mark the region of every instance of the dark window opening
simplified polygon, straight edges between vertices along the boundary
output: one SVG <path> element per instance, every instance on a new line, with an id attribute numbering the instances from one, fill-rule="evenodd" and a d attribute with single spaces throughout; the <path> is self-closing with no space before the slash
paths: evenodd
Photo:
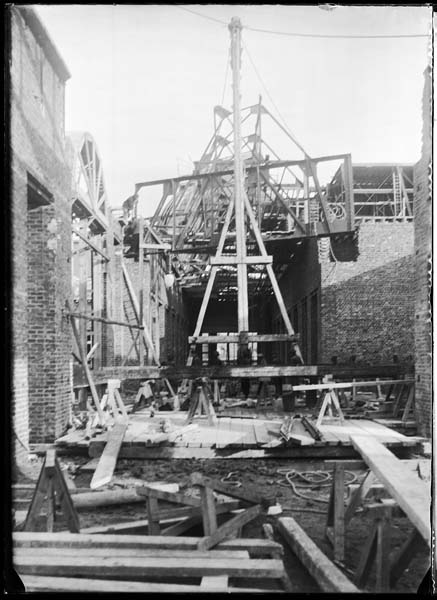
<path id="1" fill-rule="evenodd" d="M 27 175 L 27 193 L 28 211 L 43 206 L 49 205 L 53 203 L 53 196 L 43 185 L 38 182 L 38 180 L 29 173 Z"/>

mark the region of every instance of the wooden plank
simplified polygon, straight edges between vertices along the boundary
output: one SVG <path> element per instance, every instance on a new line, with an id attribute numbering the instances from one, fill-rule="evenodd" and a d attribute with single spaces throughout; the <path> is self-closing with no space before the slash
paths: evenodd
<path id="1" fill-rule="evenodd" d="M 308 536 L 292 517 L 282 517 L 278 519 L 278 527 L 279 531 L 303 564 L 314 578 L 324 592 L 353 593 L 361 592 L 325 555 Z"/>
<path id="2" fill-rule="evenodd" d="M 14 561 L 14 566 L 18 573 L 37 575 L 79 576 L 120 577 L 201 577 L 211 575 L 225 575 L 238 578 L 281 578 L 283 573 L 282 561 L 271 559 L 244 559 L 236 560 L 224 558 L 198 558 L 192 561 L 188 561 L 184 558 L 169 558 L 165 560 L 159 557 L 149 557 L 143 558 L 133 557 L 123 560 L 110 556 L 98 557 L 80 556 L 72 558 L 71 556 L 41 556 L 34 553 L 30 556 L 17 556 Z"/>
<path id="3" fill-rule="evenodd" d="M 152 496 L 158 499 L 164 500 L 168 502 L 182 504 L 191 506 L 196 507 L 200 507 L 201 503 L 199 498 L 176 492 L 169 492 L 162 490 L 157 489 L 152 486 L 142 486 L 136 488 L 136 492 L 141 496 L 151 497 Z"/>
<path id="4" fill-rule="evenodd" d="M 117 558 L 122 560 L 133 557 L 141 558 L 158 557 L 163 559 L 180 557 L 190 559 L 204 558 L 214 560 L 217 558 L 242 559 L 249 559 L 249 552 L 246 550 L 234 550 L 225 552 L 222 550 L 208 550 L 204 551 L 198 550 L 177 549 L 135 548 L 123 548 L 101 547 L 92 549 L 93 557 L 99 558 L 108 556 L 108 554 L 113 558 Z M 72 557 L 72 560 L 83 555 L 85 549 L 78 547 L 69 547 L 59 548 L 47 546 L 38 548 L 38 556 L 45 556 L 47 559 L 52 556 Z M 26 547 L 18 547 L 14 549 L 14 558 L 29 557 L 34 556 L 35 549 Z"/>
<path id="5" fill-rule="evenodd" d="M 407 471 L 402 463 L 386 448 L 377 440 L 355 435 L 351 439 L 354 446 L 364 459 L 370 468 L 384 485 L 393 498 L 397 501 L 399 505 L 429 545 L 431 538 L 430 515 L 430 493 L 428 485 L 418 477 Z"/>
<path id="6" fill-rule="evenodd" d="M 398 380 L 400 379 L 392 380 L 383 380 L 378 379 L 370 381 L 362 381 L 340 382 L 332 382 L 316 384 L 305 384 L 292 386 L 293 391 L 325 390 L 334 389 L 346 389 L 364 387 L 370 387 L 378 385 L 390 385 L 400 383 L 413 383 L 414 379 Z"/>
<path id="7" fill-rule="evenodd" d="M 193 585 L 175 584 L 133 581 L 129 581 L 94 579 L 71 577 L 49 577 L 33 575 L 25 575 L 19 574 L 25 587 L 26 593 L 31 592 L 70 592 L 90 594 L 95 592 L 100 593 L 151 593 L 155 592 L 160 593 L 205 593 L 205 589 L 198 585 Z M 255 588 L 239 588 L 229 587 L 228 591 L 234 593 L 261 593 L 265 594 L 278 593 L 278 590 L 266 590 Z M 208 592 L 222 592 L 222 588 L 214 589 L 209 587 Z"/>
<path id="8" fill-rule="evenodd" d="M 142 367 L 106 367 L 92 372 L 95 384 L 104 383 L 109 379 L 114 378 L 124 380 L 141 380 L 166 378 L 173 379 L 187 379 L 199 377 L 221 378 L 236 377 L 241 377 L 241 367 L 234 366 L 218 367 L 161 367 L 151 365 Z M 389 377 L 394 378 L 406 372 L 406 367 L 402 365 L 376 365 L 364 366 L 306 365 L 304 366 L 272 367 L 254 366 L 250 368 L 254 377 L 263 376 L 269 377 L 274 376 L 298 376 L 309 377 L 322 376 L 326 374 L 331 374 L 336 378 L 349 379 L 371 377 Z M 87 387 L 88 383 L 81 365 L 74 365 L 74 387 Z"/>
<path id="9" fill-rule="evenodd" d="M 254 433 L 257 445 L 261 446 L 271 441 L 271 436 L 268 432 L 264 423 L 257 421 L 253 421 Z"/>
<path id="10" fill-rule="evenodd" d="M 223 540 L 239 530 L 244 525 L 258 516 L 263 511 L 259 505 L 256 505 L 249 508 L 243 512 L 235 516 L 215 530 L 199 541 L 197 548 L 200 550 L 207 550 L 213 547 Z M 209 488 L 203 488 L 206 490 Z"/>
<path id="11" fill-rule="evenodd" d="M 91 534 L 125 532 L 141 529 L 148 527 L 148 519 L 138 520 L 104 526 L 98 526 L 82 529 L 80 533 Z M 178 521 L 183 518 L 201 518 L 201 512 L 200 508 L 183 507 L 185 508 L 165 509 L 159 511 L 158 516 L 161 523 Z M 227 502 L 218 502 L 216 505 L 216 514 L 221 514 L 237 510 L 241 507 L 239 501 L 231 501 Z"/>
<path id="12" fill-rule="evenodd" d="M 106 445 L 90 484 L 90 489 L 95 489 L 104 485 L 110 482 L 116 466 L 118 456 L 124 436 L 126 432 L 128 424 L 126 421 L 117 421 L 112 430 L 108 433 Z"/>
<path id="13" fill-rule="evenodd" d="M 96 548 L 132 548 L 143 549 L 147 548 L 158 549 L 174 549 L 196 550 L 200 537 L 176 537 L 111 534 L 74 534 L 61 532 L 57 533 L 37 532 L 12 532 L 14 547 L 24 546 L 36 548 L 51 546 L 56 548 L 73 547 L 87 549 L 91 552 Z M 222 541 L 218 545 L 216 550 L 248 550 L 251 555 L 269 555 L 274 551 L 283 552 L 282 545 L 269 540 L 253 538 Z"/>
<path id="14" fill-rule="evenodd" d="M 239 489 L 228 486 L 217 480 L 204 476 L 201 473 L 193 472 L 190 478 L 192 485 L 204 486 L 212 488 L 216 491 L 231 497 L 253 504 L 260 504 L 264 506 L 274 505 L 273 497 L 269 498 L 264 497 L 251 490 L 249 493 L 246 488 L 243 492 Z"/>
<path id="15" fill-rule="evenodd" d="M 221 576 L 216 576 L 202 577 L 200 586 L 207 591 L 212 589 L 216 590 L 220 590 L 227 591 L 228 583 L 228 578 L 225 574 Z"/>
<path id="16" fill-rule="evenodd" d="M 161 535 L 166 536 L 178 536 L 184 533 L 194 527 L 198 525 L 202 522 L 202 517 L 200 516 L 196 516 L 182 520 L 161 530 Z"/>
<path id="17" fill-rule="evenodd" d="M 238 333 L 231 333 L 226 335 L 202 335 L 196 338 L 193 336 L 189 336 L 188 341 L 189 344 L 196 343 L 194 344 L 211 343 L 239 343 L 240 338 Z M 293 342 L 297 340 L 298 336 L 294 334 L 293 335 L 285 334 L 253 334 L 249 333 L 247 337 L 248 343 L 255 342 Z"/>

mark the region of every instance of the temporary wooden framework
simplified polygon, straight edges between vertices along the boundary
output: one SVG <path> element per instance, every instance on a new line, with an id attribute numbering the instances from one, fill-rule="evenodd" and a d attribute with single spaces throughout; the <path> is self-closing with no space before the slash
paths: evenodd
<path id="1" fill-rule="evenodd" d="M 359 485 L 354 486 L 345 507 L 345 499 L 344 466 L 338 463 L 335 465 L 325 533 L 327 538 L 333 544 L 334 558 L 343 563 L 345 556 L 345 540 L 349 523 L 359 507 L 364 507 L 373 517 L 373 522 L 358 563 L 354 577 L 355 584 L 360 587 L 367 583 L 373 564 L 376 572 L 375 591 L 384 593 L 390 591 L 407 567 L 417 551 L 426 548 L 431 542 L 430 499 L 430 490 L 427 484 L 411 471 L 406 470 L 405 465 L 376 439 L 357 435 L 351 435 L 352 442 L 371 470 Z M 398 551 L 391 551 L 390 542 L 391 518 L 400 507 L 415 527 Z M 392 499 L 377 498 L 375 502 L 365 502 L 371 491 L 386 489 Z"/>

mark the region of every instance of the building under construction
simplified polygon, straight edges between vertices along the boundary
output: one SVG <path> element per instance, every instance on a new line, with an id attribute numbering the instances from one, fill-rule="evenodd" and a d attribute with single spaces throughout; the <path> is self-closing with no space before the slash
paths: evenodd
<path id="1" fill-rule="evenodd" d="M 233 107 L 215 106 L 212 112 L 211 137 L 190 173 L 157 180 L 134 182 L 121 209 L 112 209 L 105 186 L 104 161 L 90 132 L 64 132 L 64 88 L 71 74 L 32 8 L 14 7 L 10 11 L 10 108 L 12 273 L 11 452 L 18 471 L 26 471 L 29 453 L 40 457 L 41 472 L 28 509 L 20 522 L 15 511 L 14 567 L 30 591 L 121 590 L 124 582 L 130 591 L 188 591 L 298 591 L 278 540 L 279 533 L 311 575 L 315 591 L 396 591 L 408 565 L 430 552 L 429 479 L 420 475 L 430 466 L 425 443 L 431 436 L 431 345 L 429 288 L 431 244 L 430 158 L 430 72 L 424 74 L 422 159 L 416 164 L 356 164 L 350 153 L 312 157 L 257 97 L 252 106 L 240 106 L 241 22 L 234 18 L 229 25 L 233 90 Z M 316 546 L 294 518 L 288 514 L 275 493 L 262 495 L 234 478 L 229 458 L 265 468 L 282 460 L 287 468 L 313 472 L 307 461 L 316 461 L 332 481 L 327 519 L 322 529 L 329 545 Z M 147 481 L 113 489 L 121 463 L 129 461 L 150 465 L 165 460 L 175 466 L 190 458 L 190 495 L 170 479 L 155 487 Z M 106 504 L 101 495 L 119 494 L 112 504 L 143 501 L 143 521 L 83 527 L 76 511 Z M 347 567 L 347 527 L 363 510 L 372 528 L 361 556 Z M 64 456 L 84 456 L 87 491 L 77 487 L 60 465 Z M 144 217 L 138 207 L 153 187 L 161 197 L 153 217 Z M 396 518 L 408 522 L 408 535 L 390 547 L 389 529 Z M 275 130 L 287 139 L 288 155 L 279 156 L 263 132 Z M 350 460 L 368 470 L 362 478 L 344 479 Z M 266 539 L 243 534 L 254 522 L 262 524 Z M 118 565 L 106 568 L 97 548 L 104 548 Z M 78 548 L 93 554 L 92 566 L 74 555 Z M 204 459 L 216 465 L 223 477 L 210 478 Z M 179 552 L 193 552 L 190 565 Z M 174 503 L 159 511 L 158 501 Z M 37 545 L 42 556 L 30 555 Z M 150 558 L 152 549 L 163 557 Z"/>

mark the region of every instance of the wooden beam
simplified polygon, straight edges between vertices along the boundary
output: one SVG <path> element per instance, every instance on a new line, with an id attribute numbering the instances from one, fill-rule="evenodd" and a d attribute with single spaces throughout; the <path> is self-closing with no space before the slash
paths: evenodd
<path id="1" fill-rule="evenodd" d="M 103 548 L 114 547 L 114 549 L 124 548 L 141 549 L 178 549 L 192 551 L 197 549 L 199 537 L 175 537 L 127 535 L 106 533 L 102 534 L 91 534 L 59 532 L 55 533 L 37 532 L 17 532 L 12 532 L 13 542 L 16 547 L 23 546 L 36 549 L 50 545 L 61 549 L 65 547 L 88 548 Z M 220 542 L 217 547 L 218 550 L 248 550 L 250 554 L 260 556 L 269 555 L 274 551 L 283 552 L 282 545 L 272 541 L 259 538 L 249 538 L 245 539 L 237 539 Z M 217 508 L 221 505 L 226 503 L 218 503 Z"/>
<path id="2" fill-rule="evenodd" d="M 195 180 L 211 177 L 220 177 L 234 174 L 234 169 L 228 169 L 226 170 L 215 171 L 204 173 L 198 173 L 163 179 L 152 180 L 141 182 L 135 184 L 136 193 L 143 187 L 147 187 L 169 183 L 173 181 L 180 182 Z M 253 166 L 246 166 L 246 172 L 254 172 L 258 169 L 270 170 L 293 166 L 305 167 L 306 160 L 279 160 L 277 161 L 269 161 Z M 347 154 L 340 154 L 336 155 L 323 156 L 310 159 L 315 162 L 322 162 L 340 160 L 351 155 Z"/>
<path id="3" fill-rule="evenodd" d="M 101 456 L 96 470 L 91 481 L 90 486 L 91 489 L 95 489 L 104 485 L 110 482 L 115 468 L 118 456 L 124 436 L 128 426 L 128 422 L 124 420 L 122 421 L 116 422 L 112 430 L 107 435 L 107 442 L 104 450 Z"/>
<path id="4" fill-rule="evenodd" d="M 76 318 L 98 322 L 105 323 L 103 324 L 117 325 L 134 329 L 144 329 L 144 327 L 139 325 L 135 325 L 125 322 L 107 319 L 102 317 L 98 317 L 91 314 L 72 312 L 68 312 L 67 315 Z M 92 357 L 91 350 L 96 350 L 99 344 L 100 343 L 96 343 L 90 351 L 91 356 L 87 356 L 88 361 Z"/>
<path id="5" fill-rule="evenodd" d="M 110 258 L 104 253 L 92 242 L 77 229 L 76 228 L 72 228 L 72 233 L 75 234 L 81 239 L 89 246 L 91 247 L 91 249 L 104 258 L 105 261 L 109 262 Z"/>
<path id="6" fill-rule="evenodd" d="M 226 575 L 239 578 L 265 578 L 278 579 L 282 577 L 283 571 L 282 561 L 271 559 L 242 559 L 238 560 L 223 558 L 199 558 L 191 561 L 184 558 L 169 558 L 164 560 L 160 557 L 153 557 L 139 558 L 134 556 L 121 560 L 111 555 L 102 557 L 79 556 L 74 558 L 70 556 L 47 556 L 34 553 L 15 557 L 14 566 L 18 573 L 25 575 L 81 576 L 89 576 L 125 578 L 146 577 L 183 577 L 200 577 L 212 575 Z"/>
<path id="7" fill-rule="evenodd" d="M 209 258 L 209 263 L 214 266 L 225 265 L 237 265 L 242 261 L 236 256 L 231 256 L 224 255 L 217 257 L 217 256 Z M 252 255 L 244 257 L 243 262 L 248 265 L 251 264 L 272 264 L 273 260 L 272 256 L 255 256 Z"/>
<path id="8" fill-rule="evenodd" d="M 173 503 L 177 503 L 195 507 L 200 507 L 201 505 L 200 499 L 195 497 L 189 496 L 188 495 L 176 492 L 169 492 L 165 491 L 149 486 L 142 486 L 136 488 L 136 492 L 141 496 L 151 497 L 152 496 L 165 501 Z"/>
<path id="9" fill-rule="evenodd" d="M 199 337 L 189 336 L 188 340 L 190 344 L 195 343 L 195 344 L 212 343 L 216 344 L 219 343 L 239 343 L 240 338 L 238 333 L 232 333 L 224 335 L 200 335 Z M 249 333 L 247 337 L 249 343 L 256 342 L 297 342 L 300 337 L 296 334 L 291 335 L 289 334 L 253 334 Z"/>
<path id="10" fill-rule="evenodd" d="M 262 510 L 261 505 L 255 505 L 235 516 L 199 541 L 197 548 L 204 551 L 216 546 L 221 541 L 239 530 L 242 526 L 251 521 L 261 514 Z M 205 488 L 206 491 L 209 488 Z"/>
<path id="11" fill-rule="evenodd" d="M 329 560 L 292 517 L 282 517 L 278 519 L 278 529 L 281 534 L 302 563 L 314 578 L 324 592 L 339 593 L 358 593 L 360 591 L 340 570 L 336 565 Z"/>
<path id="12" fill-rule="evenodd" d="M 397 380 L 359 381 L 354 381 L 345 383 L 327 382 L 329 383 L 311 384 L 292 386 L 293 391 L 325 390 L 332 389 L 343 389 L 363 387 L 370 387 L 380 385 L 389 385 L 398 383 L 407 384 L 414 383 L 414 379 L 395 379 Z"/>
<path id="13" fill-rule="evenodd" d="M 208 487 L 219 493 L 227 495 L 233 498 L 238 499 L 253 504 L 260 504 L 263 506 L 275 504 L 273 498 L 267 498 L 260 495 L 255 492 L 245 490 L 241 492 L 239 489 L 228 486 L 220 481 L 204 476 L 201 473 L 193 472 L 190 477 L 192 485 L 206 487 Z"/>
<path id="14" fill-rule="evenodd" d="M 25 587 L 26 592 L 69 592 L 89 594 L 98 593 L 138 593 L 147 594 L 157 592 L 155 593 L 168 594 L 166 593 L 187 594 L 196 593 L 205 594 L 205 588 L 200 585 L 171 584 L 167 583 L 158 583 L 139 581 L 128 581 L 68 577 L 25 575 L 20 575 Z M 280 593 L 279 590 L 267 590 L 255 588 L 235 587 L 228 587 L 226 592 L 239 593 L 259 593 L 263 594 Z M 223 588 L 219 587 L 215 588 L 208 587 L 207 592 L 223 592 Z"/>
<path id="15" fill-rule="evenodd" d="M 402 462 L 398 459 L 376 439 L 352 434 L 351 440 L 354 447 L 361 455 L 369 467 L 384 485 L 389 493 L 397 502 L 427 543 L 431 544 L 431 527 L 430 508 L 431 502 L 429 486 L 411 472 L 406 471 Z"/>

